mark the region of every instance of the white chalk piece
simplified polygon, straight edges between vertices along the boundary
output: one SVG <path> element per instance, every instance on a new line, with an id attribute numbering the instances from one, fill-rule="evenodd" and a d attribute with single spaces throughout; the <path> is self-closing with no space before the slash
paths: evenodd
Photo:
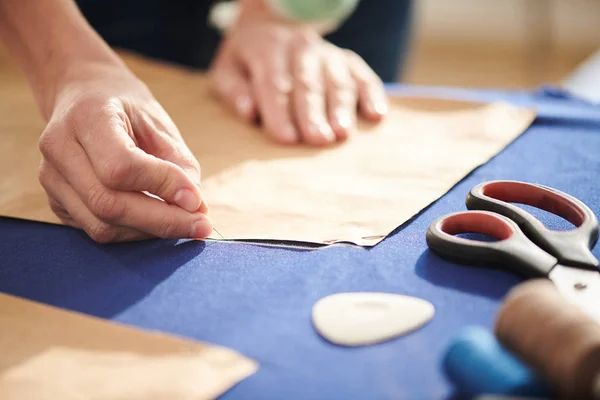
<path id="1" fill-rule="evenodd" d="M 321 299 L 313 305 L 312 316 L 313 324 L 317 332 L 327 340 L 335 344 L 346 346 L 361 346 L 379 343 L 411 332 L 423 326 L 433 318 L 435 311 L 433 304 L 420 298 L 390 293 L 364 292 L 348 292 L 334 294 Z"/>

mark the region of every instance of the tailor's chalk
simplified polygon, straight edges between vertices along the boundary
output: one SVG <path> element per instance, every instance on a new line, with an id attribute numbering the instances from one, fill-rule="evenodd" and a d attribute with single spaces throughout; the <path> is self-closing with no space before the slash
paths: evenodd
<path id="1" fill-rule="evenodd" d="M 508 293 L 498 313 L 495 332 L 498 339 L 504 346 L 534 368 L 550 382 L 561 399 L 600 399 L 600 387 L 599 383 L 600 369 L 600 325 L 587 314 L 564 298 L 550 280 L 544 279 L 528 280 L 516 286 Z"/>
<path id="2" fill-rule="evenodd" d="M 450 343 L 443 358 L 443 367 L 448 377 L 453 383 L 458 394 L 470 396 L 491 395 L 504 395 L 539 398 L 548 396 L 550 392 L 548 387 L 535 373 L 532 369 L 525 365 L 509 352 L 501 346 L 492 333 L 485 328 L 473 326 L 465 329 Z"/>

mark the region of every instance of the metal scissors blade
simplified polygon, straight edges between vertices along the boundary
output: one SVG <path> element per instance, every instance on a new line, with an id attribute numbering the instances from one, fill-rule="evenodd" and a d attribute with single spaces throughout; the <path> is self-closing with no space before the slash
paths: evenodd
<path id="1" fill-rule="evenodd" d="M 558 264 L 552 270 L 549 275 L 550 279 L 568 302 L 575 305 L 599 323 L 600 323 L 600 274 L 598 271 L 588 270 L 566 266 Z"/>

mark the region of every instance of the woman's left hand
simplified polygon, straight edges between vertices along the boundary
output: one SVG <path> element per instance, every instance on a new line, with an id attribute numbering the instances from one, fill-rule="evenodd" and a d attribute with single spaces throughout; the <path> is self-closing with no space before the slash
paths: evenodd
<path id="1" fill-rule="evenodd" d="M 344 139 L 355 130 L 358 115 L 373 121 L 378 121 L 386 114 L 388 106 L 383 84 L 363 59 L 351 51 L 341 49 L 324 40 L 315 30 L 310 27 L 290 24 L 263 16 L 242 18 L 223 41 L 211 70 L 213 82 L 220 97 L 234 109 L 237 114 L 250 122 L 259 117 L 268 135 L 279 143 L 290 144 L 302 142 L 316 146 L 324 146 Z"/>

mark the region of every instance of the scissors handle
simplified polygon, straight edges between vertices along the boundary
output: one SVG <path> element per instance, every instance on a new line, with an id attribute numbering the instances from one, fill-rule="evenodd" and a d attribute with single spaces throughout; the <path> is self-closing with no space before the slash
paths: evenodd
<path id="1" fill-rule="evenodd" d="M 492 181 L 477 185 L 469 193 L 466 200 L 467 208 L 471 210 L 487 210 L 503 215 L 516 222 L 520 229 L 536 244 L 554 256 L 563 264 L 592 269 L 598 268 L 598 261 L 589 250 L 595 246 L 598 239 L 599 229 L 598 219 L 590 208 L 576 198 L 560 191 L 541 185 L 515 181 Z M 561 217 L 572 223 L 577 228 L 567 231 L 554 231 L 547 228 L 535 217 L 516 205 L 509 203 L 516 203 L 528 205 L 544 210 Z"/>
<path id="2" fill-rule="evenodd" d="M 495 213 L 484 211 L 462 211 L 439 218 L 429 226 L 426 236 L 428 247 L 441 257 L 467 264 L 494 264 L 511 268 L 515 272 L 528 278 L 548 277 L 551 271 L 558 262 L 556 258 L 547 253 L 528 239 L 515 222 L 506 217 Z M 462 233 L 480 233 L 496 238 L 497 242 L 483 242 L 455 236 Z"/>

